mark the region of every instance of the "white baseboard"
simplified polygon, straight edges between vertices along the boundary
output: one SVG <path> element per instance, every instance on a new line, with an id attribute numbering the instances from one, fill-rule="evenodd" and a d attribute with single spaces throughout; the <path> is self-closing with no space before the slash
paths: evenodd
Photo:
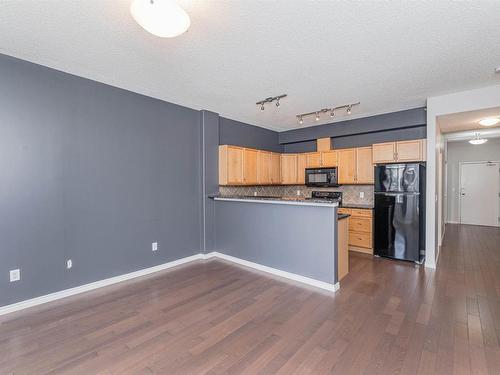
<path id="1" fill-rule="evenodd" d="M 213 258 L 218 258 L 261 271 L 323 289 L 329 291 L 334 292 L 338 290 L 340 286 L 338 282 L 334 284 L 324 282 L 303 276 L 262 265 L 217 252 L 212 252 L 205 254 L 198 254 L 148 268 L 98 281 L 53 293 L 20 302 L 0 307 L 0 316 L 31 307 L 58 300 L 67 297 L 93 290 L 157 272 L 190 262 L 198 260 Z"/>
<path id="2" fill-rule="evenodd" d="M 203 255 L 205 259 L 213 258 L 217 258 L 221 259 L 237 264 L 281 277 L 296 281 L 319 288 L 332 292 L 337 291 L 340 287 L 339 282 L 333 284 L 321 281 L 300 275 L 277 269 L 228 255 L 218 252 L 212 252 Z"/>
<path id="3" fill-rule="evenodd" d="M 204 259 L 204 254 L 195 254 L 195 255 L 183 258 L 170 262 L 144 269 L 121 275 L 98 281 L 72 288 L 60 291 L 20 302 L 0 307 L 0 316 L 6 314 L 60 299 L 96 289 L 150 274 L 167 269 L 193 261 Z"/>

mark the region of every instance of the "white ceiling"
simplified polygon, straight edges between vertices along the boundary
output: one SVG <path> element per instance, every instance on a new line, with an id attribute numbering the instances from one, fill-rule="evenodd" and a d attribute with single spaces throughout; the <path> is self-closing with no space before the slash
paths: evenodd
<path id="1" fill-rule="evenodd" d="M 479 124 L 480 120 L 485 118 L 494 117 L 500 118 L 500 107 L 496 107 L 494 108 L 484 109 L 480 110 L 456 113 L 452 114 L 439 116 L 437 121 L 442 133 L 456 132 L 470 130 L 477 130 L 484 131 L 495 128 L 500 128 L 500 123 L 493 126 L 483 126 Z"/>
<path id="2" fill-rule="evenodd" d="M 277 130 L 284 130 L 299 127 L 295 114 L 360 100 L 362 104 L 353 110 L 352 118 L 423 106 L 428 96 L 500 83 L 500 74 L 494 74 L 494 68 L 500 65 L 499 21 L 500 2 L 460 2 L 452 1 L 380 2 L 280 0 L 274 1 L 208 1 L 178 0 L 192 18 L 189 32 L 174 39 L 161 39 L 148 34 L 134 22 L 129 13 L 129 0 L 0 0 L 0 52 L 78 75 L 193 108 L 213 110 L 226 117 Z M 261 112 L 254 103 L 266 97 L 283 93 L 289 94 L 279 108 L 269 106 Z M 312 118 L 302 126 L 318 124 Z M 323 122 L 332 122 L 325 115 Z"/>

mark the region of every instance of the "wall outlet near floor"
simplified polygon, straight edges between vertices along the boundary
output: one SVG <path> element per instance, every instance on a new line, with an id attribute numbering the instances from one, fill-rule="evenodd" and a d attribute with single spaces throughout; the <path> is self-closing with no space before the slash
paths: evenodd
<path id="1" fill-rule="evenodd" d="M 72 261 L 73 260 L 69 259 L 66 261 L 66 265 L 67 269 L 71 269 L 72 267 Z"/>
<path id="2" fill-rule="evenodd" d="M 20 273 L 20 269 L 13 269 L 15 270 L 10 270 L 10 282 L 12 282 L 19 281 L 21 277 Z"/>
<path id="3" fill-rule="evenodd" d="M 362 191 L 360 193 L 359 191 L 359 196 L 362 200 L 365 196 L 365 193 Z"/>
<path id="4" fill-rule="evenodd" d="M 158 250 L 158 244 L 157 242 L 153 242 L 152 245 L 152 250 L 153 252 Z"/>

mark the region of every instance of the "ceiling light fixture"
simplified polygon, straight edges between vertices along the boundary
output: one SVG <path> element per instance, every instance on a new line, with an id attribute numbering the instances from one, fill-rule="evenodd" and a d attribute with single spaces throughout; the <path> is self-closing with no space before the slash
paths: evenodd
<path id="1" fill-rule="evenodd" d="M 318 111 L 309 112 L 307 113 L 297 114 L 296 116 L 299 121 L 299 124 L 303 124 L 303 118 L 305 117 L 314 115 L 315 117 L 315 121 L 319 121 L 320 119 L 320 114 L 329 112 L 331 118 L 335 117 L 335 112 L 336 110 L 346 108 L 347 110 L 347 115 L 351 115 L 353 106 L 359 105 L 360 103 L 359 101 L 354 103 L 331 107 L 332 108 L 324 108 Z"/>
<path id="2" fill-rule="evenodd" d="M 468 141 L 471 144 L 476 145 L 480 145 L 486 143 L 488 140 L 484 138 L 481 138 L 479 133 L 476 133 L 474 138 Z"/>
<path id="3" fill-rule="evenodd" d="M 500 73 L 500 66 L 496 68 L 495 69 L 495 73 Z"/>
<path id="4" fill-rule="evenodd" d="M 287 94 L 284 94 L 276 96 L 272 97 L 269 97 L 260 101 L 256 102 L 256 105 L 260 105 L 260 109 L 263 110 L 265 109 L 264 105 L 267 103 L 271 103 L 275 101 L 277 102 L 275 103 L 276 107 L 279 107 L 280 105 L 280 99 L 281 99 L 287 96 Z"/>
<path id="5" fill-rule="evenodd" d="M 159 37 L 171 38 L 178 36 L 187 31 L 190 26 L 190 19 L 188 14 L 173 0 L 134 0 L 130 7 L 130 12 L 137 23 L 148 32 Z"/>
<path id="6" fill-rule="evenodd" d="M 491 117 L 489 118 L 485 118 L 480 120 L 479 123 L 480 125 L 485 126 L 492 126 L 497 124 L 500 122 L 500 118 L 496 117 Z"/>

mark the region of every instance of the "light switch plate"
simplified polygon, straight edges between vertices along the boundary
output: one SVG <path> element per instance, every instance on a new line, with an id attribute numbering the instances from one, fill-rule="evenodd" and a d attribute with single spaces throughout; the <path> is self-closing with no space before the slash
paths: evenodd
<path id="1" fill-rule="evenodd" d="M 72 261 L 73 260 L 69 259 L 67 261 L 67 269 L 71 269 L 72 267 Z"/>
<path id="2" fill-rule="evenodd" d="M 365 196 L 365 194 L 362 190 L 359 194 L 359 196 L 362 200 Z"/>
<path id="3" fill-rule="evenodd" d="M 19 281 L 21 277 L 20 273 L 20 269 L 13 269 L 15 270 L 10 270 L 10 282 L 12 282 Z"/>
<path id="4" fill-rule="evenodd" d="M 153 242 L 152 245 L 152 251 L 157 251 L 158 249 L 158 244 L 157 242 Z"/>

